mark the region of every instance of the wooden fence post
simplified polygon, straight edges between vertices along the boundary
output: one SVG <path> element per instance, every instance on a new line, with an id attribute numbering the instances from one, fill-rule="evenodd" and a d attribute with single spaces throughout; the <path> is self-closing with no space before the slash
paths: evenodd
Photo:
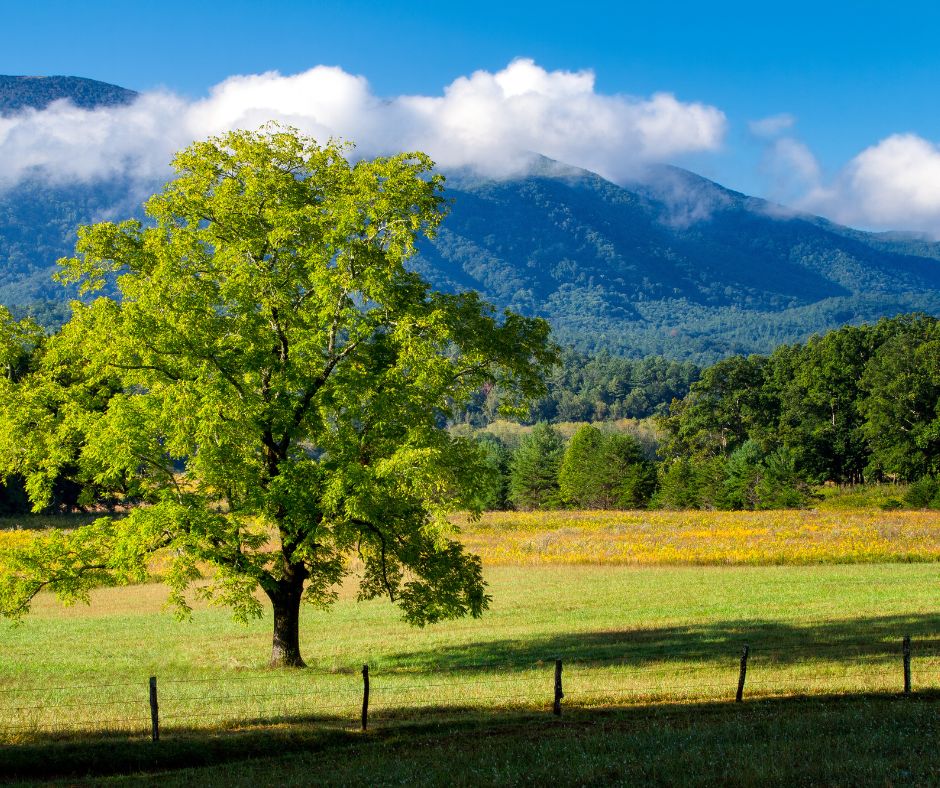
<path id="1" fill-rule="evenodd" d="M 152 731 L 152 740 L 155 742 L 159 741 L 159 719 L 157 689 L 157 680 L 155 676 L 151 676 L 149 680 L 149 696 L 151 713 Z"/>
<path id="2" fill-rule="evenodd" d="M 361 715 L 361 727 L 363 731 L 367 731 L 368 719 L 369 689 L 370 689 L 369 680 L 369 669 L 367 664 L 364 664 L 362 668 L 363 684 L 363 697 Z"/>
<path id="3" fill-rule="evenodd" d="M 562 688 L 562 659 L 556 659 L 555 666 L 555 676 L 554 699 L 553 711 L 555 715 L 560 716 L 561 714 L 561 701 L 564 696 Z"/>
<path id="4" fill-rule="evenodd" d="M 911 694 L 911 637 L 908 635 L 903 638 L 902 652 L 903 656 L 904 686 L 904 694 L 907 695 Z"/>
<path id="5" fill-rule="evenodd" d="M 747 661 L 749 653 L 749 645 L 745 644 L 743 648 L 740 664 L 740 668 L 738 684 L 736 695 L 736 702 L 742 702 L 747 668 Z"/>

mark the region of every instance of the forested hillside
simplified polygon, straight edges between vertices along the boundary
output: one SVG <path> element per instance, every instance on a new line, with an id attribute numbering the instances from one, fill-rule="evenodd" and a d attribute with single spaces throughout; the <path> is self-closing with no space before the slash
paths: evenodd
<path id="1" fill-rule="evenodd" d="M 436 242 L 422 250 L 419 269 L 439 287 L 479 289 L 491 301 L 522 312 L 547 316 L 561 341 L 586 350 L 605 350 L 637 356 L 655 354 L 707 363 L 732 353 L 768 352 L 783 342 L 798 341 L 830 328 L 910 311 L 940 312 L 940 245 L 922 240 L 852 231 L 811 216 L 786 215 L 765 202 L 730 191 L 693 174 L 670 167 L 651 171 L 650 184 L 622 188 L 588 172 L 544 162 L 541 172 L 515 181 L 490 181 L 452 177 L 449 190 L 455 205 Z"/>
<path id="2" fill-rule="evenodd" d="M 412 265 L 436 287 L 447 290 L 476 289 L 498 307 L 548 318 L 560 343 L 587 352 L 603 351 L 637 358 L 652 355 L 707 364 L 736 353 L 769 353 L 779 344 L 806 340 L 812 333 L 914 311 L 940 315 L 940 244 L 911 236 L 859 232 L 736 193 L 689 172 L 671 167 L 652 168 L 640 182 L 620 186 L 586 171 L 541 158 L 524 177 L 494 181 L 464 172 L 450 173 L 445 190 L 452 208 L 436 239 L 422 243 Z M 57 186 L 34 180 L 0 192 L 0 303 L 22 310 L 25 305 L 66 299 L 70 294 L 50 281 L 56 258 L 71 252 L 78 224 L 139 214 L 140 192 L 132 192 L 129 181 Z M 0 78 L 0 107 L 43 106 L 54 98 L 67 97 L 83 106 L 123 103 L 135 94 L 88 80 Z M 39 315 L 56 316 L 47 305 Z"/>
<path id="3" fill-rule="evenodd" d="M 700 375 L 700 369 L 690 362 L 679 362 L 655 356 L 634 360 L 604 352 L 591 355 L 568 349 L 562 354 L 561 363 L 547 376 L 547 394 L 532 405 L 527 422 L 587 422 L 629 419 L 642 419 L 661 413 L 673 399 L 683 398 Z M 471 404 L 457 417 L 455 421 L 482 427 L 498 418 L 500 391 L 492 389 L 480 392 Z"/>
<path id="4" fill-rule="evenodd" d="M 119 86 L 84 78 L 69 76 L 16 76 L 0 75 L 0 115 L 8 114 L 25 109 L 43 109 L 55 100 L 66 99 L 78 107 L 87 108 L 129 103 L 137 96 L 136 92 Z"/>

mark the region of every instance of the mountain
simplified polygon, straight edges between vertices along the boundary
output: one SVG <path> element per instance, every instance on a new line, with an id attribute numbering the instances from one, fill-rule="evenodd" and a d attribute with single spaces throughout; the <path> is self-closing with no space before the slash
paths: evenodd
<path id="1" fill-rule="evenodd" d="M 495 305 L 549 318 L 560 341 L 583 350 L 605 350 L 633 356 L 655 354 L 707 363 L 732 353 L 768 352 L 780 343 L 799 341 L 834 327 L 912 311 L 940 314 L 940 244 L 907 234 L 861 232 L 735 192 L 685 170 L 666 166 L 652 168 L 634 183 L 617 185 L 585 170 L 538 158 L 523 177 L 490 179 L 463 172 L 450 173 L 446 184 L 451 210 L 436 239 L 421 245 L 412 265 L 439 289 L 477 289 Z M 127 181 L 54 188 L 34 180 L 0 194 L 0 303 L 21 306 L 41 300 L 63 301 L 69 294 L 49 279 L 56 258 L 72 251 L 77 224 L 139 213 L 140 196 Z M 17 82 L 19 107 L 40 106 L 53 94 L 53 82 Z M 126 101 L 130 91 L 106 85 L 95 94 L 103 104 Z M 92 97 L 83 79 L 47 78 L 75 81 L 56 84 L 76 92 L 58 98 Z M 12 96 L 2 86 L 20 78 L 1 77 L 0 106 Z"/>
<path id="2" fill-rule="evenodd" d="M 453 207 L 436 241 L 423 247 L 416 265 L 438 288 L 476 288 L 490 301 L 529 314 L 542 314 L 552 322 L 559 340 L 580 348 L 638 355 L 659 354 L 706 363 L 731 353 L 767 352 L 780 343 L 797 341 L 830 328 L 909 311 L 940 313 L 940 245 L 917 237 L 859 232 L 734 192 L 687 171 L 671 167 L 653 167 L 640 182 L 620 187 L 590 172 L 544 160 L 528 176 L 510 180 L 486 180 L 463 175 L 448 180 Z"/>
<path id="3" fill-rule="evenodd" d="M 55 100 L 67 99 L 80 108 L 91 109 L 101 106 L 110 106 L 130 103 L 137 96 L 136 92 L 115 85 L 84 78 L 68 76 L 14 76 L 0 75 L 0 115 L 9 115 L 27 108 L 43 109 Z"/>

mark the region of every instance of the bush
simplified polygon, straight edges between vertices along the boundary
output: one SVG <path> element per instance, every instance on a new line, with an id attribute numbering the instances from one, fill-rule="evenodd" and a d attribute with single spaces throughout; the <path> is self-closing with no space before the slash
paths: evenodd
<path id="1" fill-rule="evenodd" d="M 936 477 L 925 476 L 910 485 L 905 496 L 905 501 L 910 507 L 921 509 L 929 508 L 936 509 L 940 509 L 940 480 Z"/>

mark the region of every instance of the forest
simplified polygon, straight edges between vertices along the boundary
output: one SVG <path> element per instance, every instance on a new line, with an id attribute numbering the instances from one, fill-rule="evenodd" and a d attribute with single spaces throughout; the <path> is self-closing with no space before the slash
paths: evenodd
<path id="1" fill-rule="evenodd" d="M 528 417 L 512 425 L 499 421 L 500 391 L 490 386 L 478 392 L 468 406 L 450 417 L 451 428 L 474 436 L 492 472 L 481 499 L 485 509 L 642 508 L 766 509 L 811 506 L 817 486 L 886 482 L 909 483 L 897 506 L 940 507 L 940 320 L 923 314 L 908 314 L 862 326 L 848 326 L 812 338 L 804 344 L 783 345 L 770 355 L 732 356 L 706 368 L 656 357 L 634 360 L 603 353 L 595 356 L 568 349 L 547 379 L 547 394 L 531 406 Z M 49 511 L 72 511 L 81 505 L 82 486 L 63 473 L 55 484 Z M 12 475 L 0 489 L 0 513 L 25 512 L 31 507 L 21 479 Z M 8 375 L 29 367 L 29 357 L 7 360 Z"/>
<path id="2" fill-rule="evenodd" d="M 555 508 L 654 508 L 763 509 L 810 506 L 818 486 L 885 482 L 906 484 L 896 506 L 940 507 L 940 321 L 924 314 L 908 314 L 862 326 L 847 326 L 810 339 L 806 344 L 783 345 L 770 355 L 732 356 L 704 369 L 685 394 L 641 412 L 627 408 L 632 393 L 606 398 L 638 369 L 663 369 L 661 359 L 638 362 L 595 358 L 588 361 L 569 354 L 562 372 L 553 379 L 552 393 L 532 410 L 536 425 L 514 445 L 490 431 L 481 433 L 480 442 L 489 455 L 494 478 L 486 508 L 548 509 Z M 634 435 L 622 432 L 606 418 L 652 415 L 658 430 L 654 457 Z M 551 421 L 578 420 L 600 422 L 581 426 L 566 443 Z M 661 393 L 691 370 L 672 368 L 673 377 L 661 377 Z"/>

